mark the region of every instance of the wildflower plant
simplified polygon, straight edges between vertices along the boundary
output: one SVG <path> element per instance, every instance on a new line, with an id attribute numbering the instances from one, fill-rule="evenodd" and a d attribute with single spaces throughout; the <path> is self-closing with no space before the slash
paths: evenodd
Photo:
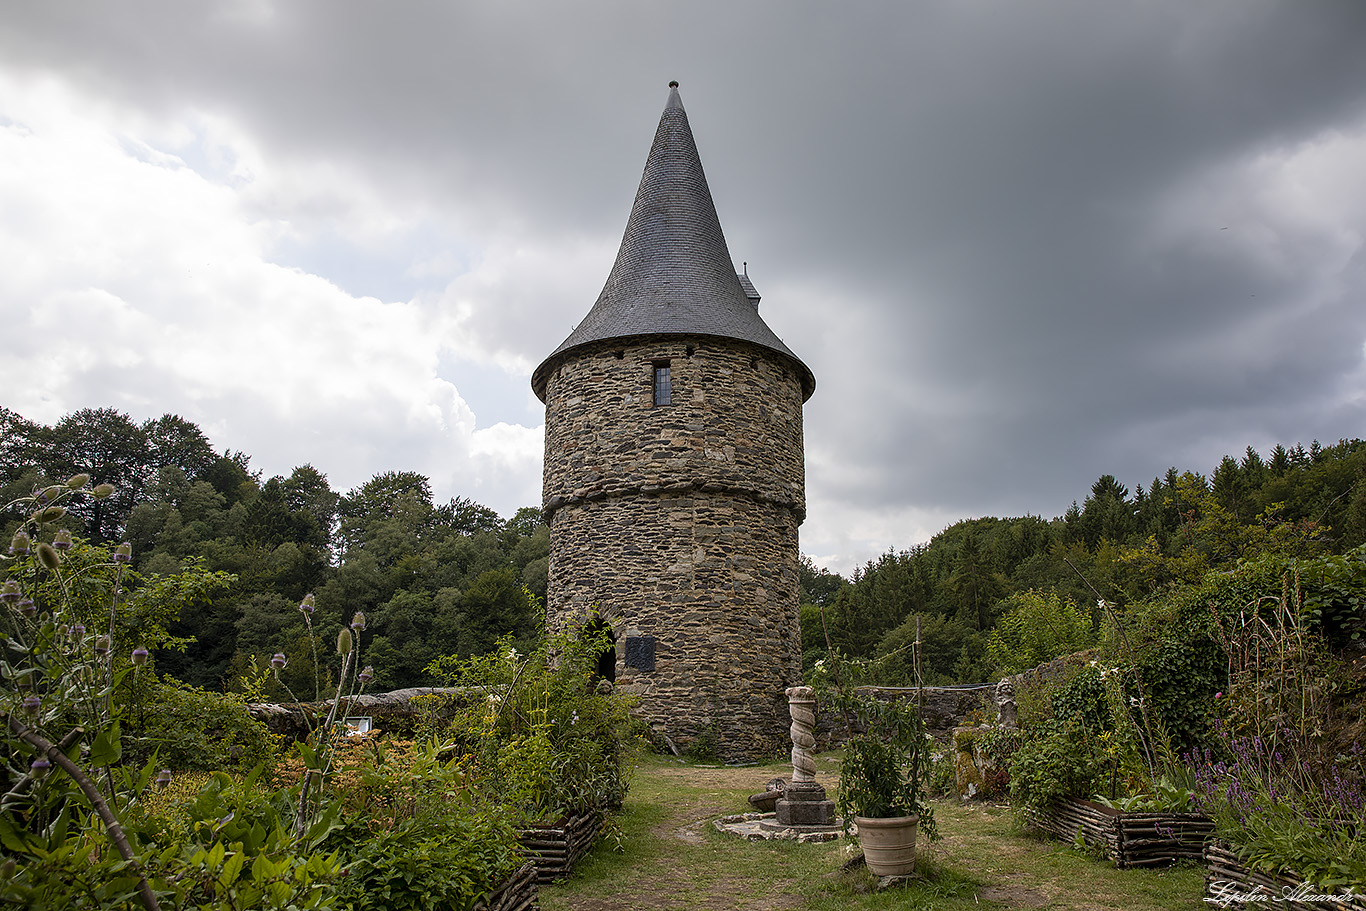
<path id="1" fill-rule="evenodd" d="M 152 757 L 140 767 L 125 762 L 119 689 L 154 682 L 150 651 L 173 641 L 165 634 L 164 591 L 154 583 L 129 597 L 125 587 L 133 551 L 126 542 L 109 550 L 84 544 L 61 525 L 74 497 L 106 498 L 115 491 L 108 485 L 89 486 L 89 477 L 78 474 L 63 485 L 48 485 L 7 505 L 24 516 L 0 560 L 5 579 L 0 585 L 0 815 L 0 842 L 8 859 L 0 867 L 0 900 L 29 907 L 128 907 L 136 903 L 148 911 L 166 908 L 316 908 L 336 867 L 335 856 L 294 852 L 295 841 L 270 836 L 280 828 L 232 827 L 246 799 L 206 796 L 200 808 L 218 821 L 214 826 L 171 821 L 148 812 L 147 799 L 174 777 Z"/>
<path id="2" fill-rule="evenodd" d="M 1300 877 L 1316 886 L 1328 890 L 1366 884 L 1366 800 L 1360 770 L 1366 757 L 1357 744 L 1333 769 L 1317 770 L 1306 760 L 1293 761 L 1260 735 L 1240 736 L 1223 731 L 1218 750 L 1208 748 L 1190 753 L 1186 758 L 1194 773 L 1196 803 L 1215 820 L 1217 831 L 1253 870 Z"/>
<path id="3" fill-rule="evenodd" d="M 309 713 L 300 708 L 300 713 L 310 730 L 308 741 L 296 743 L 295 748 L 304 764 L 296 801 L 295 832 L 299 838 L 316 826 L 333 824 L 337 808 L 326 800 L 321 788 L 333 771 L 338 739 L 347 735 L 345 719 L 354 703 L 374 677 L 373 669 L 368 666 L 361 668 L 361 633 L 366 627 L 364 613 L 357 611 L 349 624 L 340 628 L 336 648 L 340 663 L 337 686 L 324 721 L 315 726 Z M 316 640 L 310 620 L 315 608 L 314 595 L 308 594 L 298 608 L 304 616 L 314 657 L 315 693 L 319 690 Z M 286 653 L 275 653 L 270 660 L 271 674 L 298 705 L 300 701 L 279 676 L 288 664 Z"/>
<path id="4" fill-rule="evenodd" d="M 1260 597 L 1232 618 L 1215 617 L 1214 631 L 1228 658 L 1228 690 L 1218 695 L 1219 730 L 1212 746 L 1191 751 L 1184 757 L 1195 778 L 1198 804 L 1215 820 L 1217 832 L 1253 869 L 1297 876 L 1325 889 L 1366 886 L 1366 750 L 1347 733 L 1358 728 L 1361 715 L 1356 693 L 1348 691 L 1350 677 L 1311 624 L 1299 593 L 1298 580 L 1286 574 L 1280 596 Z"/>

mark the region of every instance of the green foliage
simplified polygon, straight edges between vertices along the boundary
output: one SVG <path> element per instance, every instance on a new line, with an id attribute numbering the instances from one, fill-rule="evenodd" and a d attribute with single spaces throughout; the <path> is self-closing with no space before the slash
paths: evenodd
<path id="1" fill-rule="evenodd" d="M 927 685 L 940 685 L 963 681 L 965 668 L 960 667 L 960 660 L 980 642 L 981 635 L 960 619 L 914 613 L 883 637 L 875 649 L 874 660 L 869 667 L 869 683 L 884 686 L 909 686 L 915 683 L 911 659 L 912 649 L 918 631 L 923 679 Z"/>
<path id="2" fill-rule="evenodd" d="M 1218 736 L 1185 756 L 1193 772 L 1202 809 L 1214 818 L 1218 832 L 1256 870 L 1293 874 L 1329 891 L 1366 882 L 1366 780 L 1363 775 L 1360 703 L 1363 685 L 1348 672 L 1347 663 L 1328 647 L 1322 613 L 1306 607 L 1312 600 L 1298 583 L 1305 561 L 1267 566 L 1267 560 L 1247 573 L 1263 592 L 1241 605 L 1211 602 L 1213 629 L 1228 667 L 1226 691 L 1218 695 Z M 1359 584 L 1360 563 L 1331 560 L 1327 572 L 1306 574 L 1325 593 L 1320 605 Z M 1267 569 L 1283 568 L 1278 595 Z"/>
<path id="3" fill-rule="evenodd" d="M 1188 769 L 1178 766 L 1164 773 L 1152 782 L 1151 791 L 1113 799 L 1102 794 L 1093 795 L 1091 799 L 1095 802 L 1125 812 L 1178 813 L 1198 813 L 1195 791 L 1196 783 L 1194 777 Z"/>
<path id="4" fill-rule="evenodd" d="M 916 705 L 899 697 L 879 698 L 875 691 L 857 689 L 861 673 L 867 665 L 834 652 L 819 665 L 813 683 L 821 699 L 840 714 L 855 720 L 857 732 L 846 741 L 837 802 L 847 827 L 855 816 L 890 817 L 919 814 L 919 826 L 933 842 L 939 838 L 932 807 L 926 799 L 927 784 L 933 772 L 936 746 Z"/>
<path id="5" fill-rule="evenodd" d="M 1089 730 L 1076 719 L 1051 724 L 1036 732 L 1024 742 L 1014 754 L 1009 765 L 1011 796 L 1025 806 L 1043 810 L 1056 800 L 1069 797 L 1088 796 L 1095 791 L 1102 771 L 1102 766 Z"/>
<path id="6" fill-rule="evenodd" d="M 419 812 L 390 829 L 374 832 L 361 822 L 341 830 L 339 840 L 345 864 L 335 901 L 353 911 L 404 911 L 408 909 L 469 908 L 515 870 L 517 858 L 517 838 L 506 818 L 491 809 L 477 811 L 440 800 L 425 800 Z"/>
<path id="7" fill-rule="evenodd" d="M 334 898 L 338 906 L 354 909 L 398 909 L 467 908 L 512 873 L 521 861 L 521 849 L 509 815 L 496 803 L 479 800 L 464 763 L 441 757 L 433 743 L 418 746 L 397 744 L 387 747 L 382 741 L 367 739 L 340 759 L 341 772 L 336 782 L 336 797 L 344 806 L 343 822 L 330 830 L 323 847 L 337 851 L 344 871 Z"/>
<path id="8" fill-rule="evenodd" d="M 50 527 L 67 513 L 65 503 L 78 496 L 108 497 L 108 488 L 86 488 L 88 477 L 76 476 L 64 485 L 52 485 L 18 502 L 29 516 L 12 541 L 9 571 L 17 573 L 3 585 L 9 630 L 0 634 L 6 687 L 0 691 L 0 760 L 0 840 L 9 858 L 0 882 L 0 899 L 29 906 L 76 908 L 125 908 L 137 902 L 147 909 L 313 908 L 321 904 L 336 858 L 306 852 L 318 830 L 302 832 L 302 842 L 288 833 L 289 794 L 258 794 L 259 765 L 239 787 L 219 771 L 192 802 L 161 816 L 149 810 L 155 758 L 139 768 L 124 754 L 121 720 L 132 722 L 146 696 L 160 697 L 181 715 L 170 721 L 188 729 L 218 721 L 258 735 L 257 743 L 237 743 L 260 754 L 269 752 L 269 741 L 238 713 L 211 715 L 223 700 L 152 687 L 148 650 L 142 646 L 121 655 L 122 631 L 141 632 L 154 644 L 166 642 L 164 624 L 174 617 L 186 594 L 214 586 L 197 574 L 145 587 L 136 604 L 122 603 L 125 566 L 133 559 L 127 543 L 109 551 L 78 546 L 67 530 Z M 137 704 L 128 707 L 115 699 L 127 679 Z M 103 591 L 108 602 L 102 617 L 94 611 L 93 593 Z M 93 630 L 80 621 L 101 620 Z M 125 613 L 144 625 L 129 626 Z M 193 744 L 197 752 L 213 744 Z"/>
<path id="9" fill-rule="evenodd" d="M 1001 676 L 1013 675 L 1048 662 L 1056 658 L 1093 647 L 1097 640 L 1089 611 L 1082 610 L 1074 601 L 1060 597 L 1056 592 L 1046 593 L 1031 590 L 1013 595 L 1000 602 L 1004 613 L 987 639 L 986 648 L 988 656 Z"/>
<path id="10" fill-rule="evenodd" d="M 1014 735 L 997 735 L 997 746 L 1007 759 L 1010 795 L 1022 805 L 1040 809 L 1065 797 L 1087 797 L 1097 790 L 1103 773 L 1115 770 L 1119 751 L 1107 685 L 1117 681 L 1122 671 L 1092 661 L 1071 663 L 1049 675 L 1029 677 L 1017 697 L 1020 708 L 1020 731 Z"/>
<path id="11" fill-rule="evenodd" d="M 136 749 L 129 747 L 132 755 L 148 755 L 154 751 L 161 765 L 177 770 L 194 771 L 228 770 L 242 775 L 257 766 L 272 766 L 278 754 L 279 738 L 248 712 L 245 699 L 237 695 L 208 692 L 168 678 L 152 686 L 145 705 L 135 707 L 133 722 L 141 720 L 141 725 L 129 723 L 127 732 L 139 735 Z"/>
<path id="12" fill-rule="evenodd" d="M 1300 591 L 1299 610 L 1312 627 L 1332 644 L 1360 643 L 1366 631 L 1366 545 L 1361 545 L 1342 555 L 1330 555 L 1297 562 L 1293 568 Z"/>
<path id="13" fill-rule="evenodd" d="M 606 685 L 598 687 L 596 657 L 611 644 L 605 631 L 563 634 L 550 637 L 525 656 L 506 638 L 487 655 L 472 658 L 444 657 L 428 669 L 447 685 L 465 688 L 465 696 L 452 707 L 452 718 L 442 734 L 452 750 L 463 756 L 482 786 L 531 821 L 619 805 L 625 795 L 638 744 L 628 716 L 629 700 Z"/>

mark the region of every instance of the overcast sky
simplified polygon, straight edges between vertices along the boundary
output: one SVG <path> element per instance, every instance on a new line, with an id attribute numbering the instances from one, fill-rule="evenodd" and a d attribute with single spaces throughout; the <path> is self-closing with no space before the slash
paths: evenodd
<path id="1" fill-rule="evenodd" d="M 985 0 L 617 2 L 60 2 L 8 4 L 0 30 L 0 403 L 47 424 L 78 408 L 114 406 L 140 420 L 172 412 L 198 423 L 218 449 L 244 450 L 266 477 L 312 462 L 342 492 L 387 469 L 428 474 L 439 500 L 465 495 L 506 515 L 540 501 L 543 411 L 528 376 L 591 307 L 611 267 L 671 79 L 677 79 L 732 254 L 764 296 L 760 314 L 818 378 L 805 412 L 809 512 L 801 549 L 840 573 L 972 516 L 1059 515 L 1103 473 L 1145 486 L 1170 466 L 1209 473 L 1223 454 L 1366 435 L 1366 9 L 1363 0 Z"/>

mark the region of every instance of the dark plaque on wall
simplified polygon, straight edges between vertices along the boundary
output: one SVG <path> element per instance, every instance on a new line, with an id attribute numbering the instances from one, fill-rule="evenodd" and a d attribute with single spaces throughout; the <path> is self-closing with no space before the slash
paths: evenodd
<path id="1" fill-rule="evenodd" d="M 628 637 L 625 641 L 625 665 L 642 671 L 655 671 L 655 639 L 651 636 Z"/>

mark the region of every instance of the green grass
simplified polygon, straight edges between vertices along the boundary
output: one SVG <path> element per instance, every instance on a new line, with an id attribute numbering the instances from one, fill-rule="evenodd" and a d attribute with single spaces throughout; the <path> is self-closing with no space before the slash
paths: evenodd
<path id="1" fill-rule="evenodd" d="M 787 842 L 748 842 L 714 831 L 713 818 L 749 809 L 744 799 L 771 778 L 791 773 L 786 762 L 734 770 L 647 756 L 638 771 L 624 807 L 609 833 L 566 881 L 540 889 L 543 911 L 625 911 L 638 908 L 835 911 L 841 909 L 933 908 L 937 911 L 1023 907 L 1082 909 L 1120 908 L 1147 911 L 1200 908 L 1201 872 L 1195 868 L 1122 871 L 1060 843 L 1039 840 L 1020 831 L 1011 810 L 978 803 L 942 802 L 935 807 L 943 840 L 934 847 L 921 843 L 918 881 L 906 886 L 877 893 L 876 878 L 862 868 L 846 873 L 841 868 L 852 852 L 848 841 L 803 845 Z M 833 793 L 837 782 L 834 763 L 823 762 L 819 779 Z"/>

